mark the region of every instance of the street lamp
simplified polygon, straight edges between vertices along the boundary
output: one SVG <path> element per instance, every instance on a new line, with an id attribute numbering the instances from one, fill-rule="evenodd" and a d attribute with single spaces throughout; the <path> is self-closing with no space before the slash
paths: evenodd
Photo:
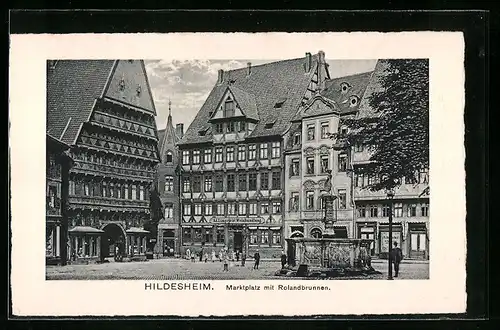
<path id="1" fill-rule="evenodd" d="M 392 271 L 392 256 L 391 252 L 392 244 L 392 229 L 393 216 L 392 212 L 393 206 L 394 190 L 392 189 L 387 189 L 386 191 L 387 197 L 389 201 L 389 214 L 388 212 L 389 220 L 389 233 L 388 260 L 388 280 L 393 280 Z"/>

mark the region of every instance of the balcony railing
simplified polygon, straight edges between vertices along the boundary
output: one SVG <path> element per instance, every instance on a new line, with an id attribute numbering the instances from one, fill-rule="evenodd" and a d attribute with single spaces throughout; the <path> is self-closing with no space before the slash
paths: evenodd
<path id="1" fill-rule="evenodd" d="M 70 195 L 68 200 L 70 204 L 90 205 L 101 206 L 121 207 L 125 207 L 142 208 L 149 207 L 149 200 L 135 200 L 114 198 L 110 197 L 90 196 L 86 196 Z"/>
<path id="2" fill-rule="evenodd" d="M 154 172 L 147 171 L 143 170 L 130 169 L 118 167 L 102 164 L 97 164 L 86 162 L 78 161 L 80 162 L 75 162 L 74 167 L 75 169 L 80 170 L 96 172 L 102 175 L 107 175 L 111 174 L 113 175 L 131 177 L 151 179 L 154 177 Z"/>

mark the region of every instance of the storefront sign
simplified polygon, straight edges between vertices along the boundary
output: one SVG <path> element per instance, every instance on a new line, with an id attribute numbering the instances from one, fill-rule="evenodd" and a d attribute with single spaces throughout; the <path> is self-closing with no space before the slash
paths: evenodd
<path id="1" fill-rule="evenodd" d="M 259 217 L 254 218 L 240 217 L 220 218 L 215 217 L 211 219 L 212 222 L 217 223 L 261 223 L 263 222 L 263 218 Z"/>
<path id="2" fill-rule="evenodd" d="M 389 242 L 389 232 L 387 231 L 382 231 L 381 234 L 381 252 L 388 252 Z M 399 232 L 393 232 L 392 238 L 393 244 L 396 242 L 398 243 L 398 247 L 401 247 L 401 232 L 397 231 Z"/>

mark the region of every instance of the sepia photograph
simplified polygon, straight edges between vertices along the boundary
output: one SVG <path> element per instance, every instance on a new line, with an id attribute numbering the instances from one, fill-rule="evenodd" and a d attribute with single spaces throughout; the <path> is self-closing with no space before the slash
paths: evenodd
<path id="1" fill-rule="evenodd" d="M 429 59 L 332 60 L 320 49 L 315 52 L 304 51 L 302 57 L 273 60 L 47 60 L 47 114 L 46 151 L 47 155 L 46 278 L 50 280 L 177 279 L 181 280 L 258 279 L 429 279 L 429 242 Z"/>

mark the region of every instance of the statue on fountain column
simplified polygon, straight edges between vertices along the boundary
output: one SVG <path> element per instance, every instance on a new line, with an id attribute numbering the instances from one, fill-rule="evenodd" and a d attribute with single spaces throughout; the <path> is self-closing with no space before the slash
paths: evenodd
<path id="1" fill-rule="evenodd" d="M 323 234 L 323 238 L 332 238 L 335 236 L 333 226 L 334 220 L 335 222 L 334 215 L 334 209 L 333 205 L 334 201 L 337 197 L 333 194 L 332 189 L 332 170 L 327 170 L 328 176 L 323 188 L 322 190 L 326 193 L 322 197 L 323 201 L 324 213 L 324 220 L 325 230 Z"/>

